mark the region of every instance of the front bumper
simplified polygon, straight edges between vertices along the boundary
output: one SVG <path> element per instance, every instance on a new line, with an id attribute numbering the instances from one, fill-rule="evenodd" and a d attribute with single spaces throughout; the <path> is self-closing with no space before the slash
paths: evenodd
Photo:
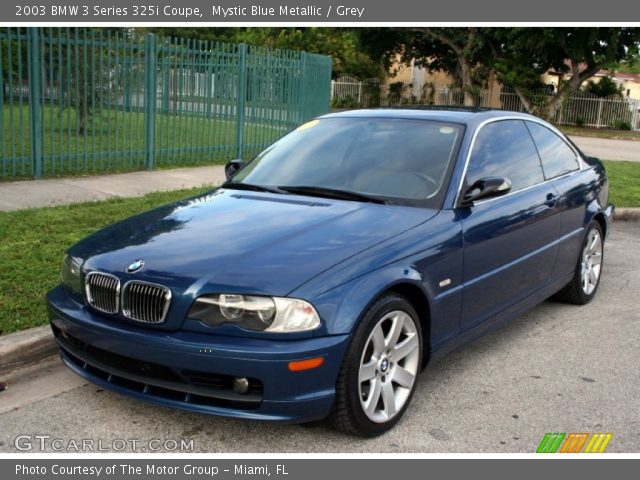
<path id="1" fill-rule="evenodd" d="M 50 322 L 64 362 L 79 375 L 105 388 L 165 406 L 230 417 L 290 422 L 310 421 L 326 417 L 332 406 L 337 376 L 349 339 L 348 335 L 332 336 L 286 341 L 260 340 L 249 338 L 210 335 L 183 331 L 170 332 L 106 321 L 67 294 L 60 286 L 48 292 L 47 299 Z M 288 368 L 289 361 L 322 356 L 325 360 L 322 366 L 312 370 L 291 373 Z M 233 392 L 230 381 L 235 377 L 250 378 L 250 389 L 246 395 Z"/>

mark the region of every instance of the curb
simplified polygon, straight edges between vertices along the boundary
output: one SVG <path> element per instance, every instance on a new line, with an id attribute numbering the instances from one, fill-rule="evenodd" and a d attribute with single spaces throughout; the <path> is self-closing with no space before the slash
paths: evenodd
<path id="1" fill-rule="evenodd" d="M 640 221 L 640 208 L 617 208 L 614 212 L 614 220 L 619 221 Z"/>
<path id="2" fill-rule="evenodd" d="M 44 358 L 54 355 L 57 351 L 57 346 L 52 333 L 50 326 L 46 325 L 45 326 L 33 328 L 11 334 L 0 336 L 0 372 L 4 372 L 36 362 Z"/>

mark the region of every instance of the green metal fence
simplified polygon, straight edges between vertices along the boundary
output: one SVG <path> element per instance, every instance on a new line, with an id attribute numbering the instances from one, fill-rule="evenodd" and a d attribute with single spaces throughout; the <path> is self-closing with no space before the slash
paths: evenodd
<path id="1" fill-rule="evenodd" d="M 298 123 L 328 111 L 330 97 L 331 57 L 296 51 L 274 50 L 250 46 L 179 39 L 161 39 L 152 34 L 140 35 L 133 30 L 57 28 L 3 28 L 0 32 L 0 178 L 32 176 L 37 177 L 79 173 L 204 164 L 236 158 L 250 158 Z"/>

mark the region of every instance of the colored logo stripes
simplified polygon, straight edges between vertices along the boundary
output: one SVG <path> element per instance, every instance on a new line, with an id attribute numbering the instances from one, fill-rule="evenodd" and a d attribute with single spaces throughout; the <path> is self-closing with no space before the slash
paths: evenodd
<path id="1" fill-rule="evenodd" d="M 568 433 L 546 433 L 538 447 L 535 453 L 603 453 L 614 434 L 611 433 Z"/>

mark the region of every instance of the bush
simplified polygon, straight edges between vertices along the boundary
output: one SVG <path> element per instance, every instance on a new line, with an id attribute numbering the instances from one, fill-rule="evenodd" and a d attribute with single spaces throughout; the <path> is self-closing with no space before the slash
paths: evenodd
<path id="1" fill-rule="evenodd" d="M 389 87 L 388 94 L 388 103 L 391 105 L 395 105 L 402 104 L 404 97 L 404 93 L 407 86 L 405 83 L 399 81 L 395 82 L 389 84 L 388 89 Z"/>
<path id="2" fill-rule="evenodd" d="M 630 122 L 620 119 L 618 119 L 613 121 L 612 125 L 611 125 L 613 129 L 620 130 L 626 130 L 630 131 L 631 130 L 631 126 Z"/>
<path id="3" fill-rule="evenodd" d="M 580 128 L 583 128 L 586 122 L 585 122 L 584 118 L 580 117 L 577 117 L 575 121 L 575 125 Z"/>
<path id="4" fill-rule="evenodd" d="M 354 109 L 359 107 L 357 100 L 350 96 L 346 96 L 348 97 L 334 99 L 331 103 L 331 108 L 338 109 Z"/>

